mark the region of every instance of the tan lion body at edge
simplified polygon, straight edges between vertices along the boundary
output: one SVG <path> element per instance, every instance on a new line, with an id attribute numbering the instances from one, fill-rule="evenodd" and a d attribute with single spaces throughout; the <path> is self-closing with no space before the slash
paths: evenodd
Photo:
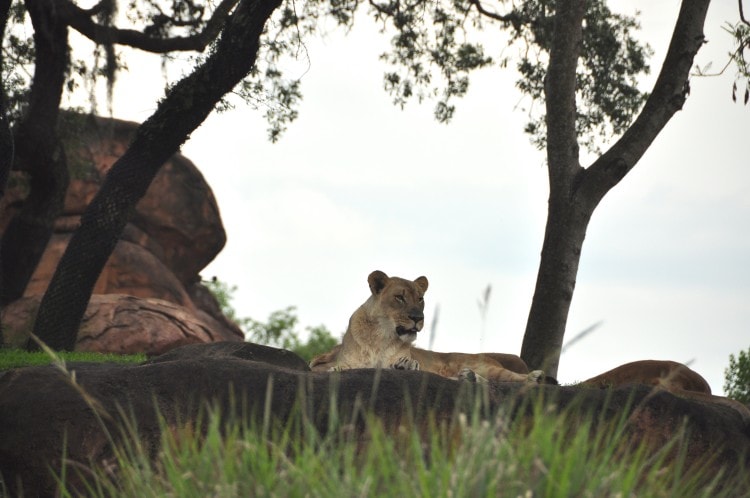
<path id="1" fill-rule="evenodd" d="M 340 347 L 311 360 L 311 368 L 318 370 L 327 364 L 334 363 L 335 369 L 342 370 L 357 368 L 389 368 L 421 370 L 452 378 L 465 377 L 467 370 L 487 380 L 522 382 L 538 382 L 544 378 L 543 372 L 517 373 L 507 369 L 495 359 L 486 354 L 450 353 L 435 352 L 417 348 L 411 345 L 424 325 L 424 294 L 429 283 L 424 276 L 411 281 L 397 277 L 389 277 L 381 271 L 373 271 L 368 278 L 371 295 L 352 315 Z"/>
<path id="2" fill-rule="evenodd" d="M 649 385 L 672 393 L 677 396 L 702 402 L 715 403 L 730 407 L 738 412 L 746 425 L 750 427 L 750 409 L 742 403 L 725 397 L 712 395 L 710 385 L 702 376 L 685 365 L 677 362 L 665 360 L 641 360 L 624 364 L 585 381 L 580 384 L 601 388 L 615 388 L 635 384 Z"/>
<path id="3" fill-rule="evenodd" d="M 711 394 L 710 386 L 704 378 L 684 364 L 672 361 L 660 360 L 641 360 L 627 363 L 582 382 L 585 385 L 590 385 L 602 388 L 613 387 L 630 384 L 641 384 L 662 387 L 669 391 L 683 390 Z"/>
<path id="4" fill-rule="evenodd" d="M 487 380 L 519 382 L 536 381 L 527 374 L 516 373 L 507 368 L 487 354 L 473 354 L 454 352 L 447 353 L 443 352 L 437 352 L 411 347 L 411 357 L 419 362 L 421 370 L 428 371 L 446 377 L 458 377 L 462 370 L 468 369 Z"/>

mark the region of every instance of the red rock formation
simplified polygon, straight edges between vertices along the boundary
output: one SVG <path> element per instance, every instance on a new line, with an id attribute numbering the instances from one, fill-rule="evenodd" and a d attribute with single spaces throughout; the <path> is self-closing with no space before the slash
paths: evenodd
<path id="1" fill-rule="evenodd" d="M 211 327 L 187 308 L 167 301 L 153 298 L 146 299 L 120 294 L 94 294 L 82 319 L 75 350 L 125 354 L 142 353 L 157 355 L 182 345 L 220 341 L 238 341 L 238 337 L 221 329 Z M 3 311 L 3 323 L 6 328 L 4 338 L 7 345 L 21 347 L 26 341 L 39 305 L 40 296 L 30 296 L 10 303 Z"/>
<path id="2" fill-rule="evenodd" d="M 136 334 L 149 330 L 162 335 L 159 339 L 133 339 L 124 350 L 135 351 L 135 345 L 142 345 L 147 353 L 160 353 L 172 346 L 187 343 L 179 334 L 169 337 L 174 324 L 192 320 L 206 329 L 205 333 L 196 333 L 197 342 L 216 340 L 243 340 L 242 331 L 205 298 L 196 303 L 186 289 L 190 288 L 194 296 L 200 294 L 199 273 L 223 248 L 226 238 L 216 201 L 210 188 L 195 165 L 181 154 L 175 154 L 161 169 L 144 197 L 137 205 L 135 214 L 123 233 L 95 286 L 94 295 L 124 295 L 129 297 L 92 299 L 86 316 L 107 316 L 111 309 L 131 310 L 134 297 L 144 299 L 138 306 L 145 308 L 151 306 L 166 307 L 173 311 L 161 310 L 164 322 L 159 333 L 152 316 L 150 326 L 139 327 L 134 319 L 126 325 Z M 79 224 L 80 216 L 96 194 L 106 174 L 117 159 L 126 149 L 138 125 L 130 122 L 67 114 L 64 129 L 68 136 L 65 142 L 71 177 L 63 215 L 56 221 L 54 234 L 25 292 L 24 297 L 42 296 L 73 232 Z M 0 232 L 4 230 L 12 216 L 17 212 L 27 193 L 24 174 L 14 171 L 7 193 L 0 203 Z M 108 351 L 122 350 L 109 339 L 98 345 L 86 338 L 86 349 Z M 14 313 L 3 313 L 9 317 L 3 321 L 6 329 L 22 325 L 13 319 Z M 96 310 L 105 300 L 107 309 Z M 18 336 L 17 332 L 7 330 L 6 335 Z M 97 326 L 107 327 L 105 322 L 96 322 Z M 20 306 L 28 310 L 28 303 Z"/>

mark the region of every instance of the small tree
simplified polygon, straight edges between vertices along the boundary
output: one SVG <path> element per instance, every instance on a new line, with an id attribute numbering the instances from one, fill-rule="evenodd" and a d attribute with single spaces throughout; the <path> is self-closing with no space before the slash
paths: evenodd
<path id="1" fill-rule="evenodd" d="M 727 397 L 745 403 L 750 403 L 750 348 L 746 351 L 740 351 L 736 359 L 734 355 L 730 354 L 729 359 L 729 366 L 725 371 L 725 377 L 724 390 Z"/>
<path id="2" fill-rule="evenodd" d="M 295 306 L 290 306 L 284 309 L 272 312 L 265 323 L 250 318 L 242 320 L 248 341 L 289 350 L 297 354 L 308 362 L 315 356 L 330 350 L 338 343 L 325 326 L 307 327 L 308 339 L 304 343 L 300 338 L 301 334 L 297 329 L 298 319 Z"/>
<path id="3" fill-rule="evenodd" d="M 307 327 L 308 337 L 305 342 L 300 338 L 301 334 L 297 329 L 298 319 L 294 305 L 272 312 L 265 322 L 257 321 L 251 318 L 242 318 L 238 316 L 232 302 L 237 287 L 228 284 L 214 277 L 210 280 L 203 282 L 216 298 L 224 315 L 239 325 L 245 334 L 247 340 L 256 343 L 286 349 L 294 352 L 307 361 L 311 360 L 315 356 L 330 350 L 339 342 L 324 325 L 313 327 Z"/>

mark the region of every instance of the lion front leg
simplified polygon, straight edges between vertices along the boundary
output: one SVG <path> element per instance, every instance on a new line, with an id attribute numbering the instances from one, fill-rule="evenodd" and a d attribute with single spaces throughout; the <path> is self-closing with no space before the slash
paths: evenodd
<path id="1" fill-rule="evenodd" d="M 540 370 L 535 370 L 526 374 L 517 373 L 498 365 L 477 364 L 471 366 L 475 373 L 482 376 L 491 381 L 500 382 L 519 382 L 529 384 L 537 384 L 544 383 L 546 377 L 544 372 Z"/>
<path id="2" fill-rule="evenodd" d="M 420 370 L 420 365 L 418 361 L 413 359 L 409 357 L 404 356 L 397 359 L 390 367 L 394 369 L 407 370 Z"/>
<path id="3" fill-rule="evenodd" d="M 482 376 L 478 374 L 469 368 L 463 367 L 458 373 L 455 379 L 461 381 L 466 381 L 472 383 L 487 384 L 488 380 Z"/>

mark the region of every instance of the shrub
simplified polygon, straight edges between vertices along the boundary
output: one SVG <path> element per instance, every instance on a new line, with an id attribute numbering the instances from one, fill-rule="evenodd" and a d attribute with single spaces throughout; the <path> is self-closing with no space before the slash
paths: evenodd
<path id="1" fill-rule="evenodd" d="M 251 342 L 286 349 L 294 352 L 307 361 L 311 360 L 316 355 L 326 352 L 334 347 L 339 342 L 324 325 L 306 328 L 307 334 L 306 340 L 301 339 L 302 333 L 297 329 L 298 319 L 295 306 L 291 306 L 271 313 L 265 322 L 258 321 L 251 318 L 240 318 L 232 305 L 233 296 L 238 287 L 225 283 L 215 277 L 210 280 L 203 282 L 216 298 L 224 315 L 239 325 L 245 334 L 246 339 Z"/>
<path id="2" fill-rule="evenodd" d="M 729 357 L 729 366 L 725 371 L 725 380 L 724 387 L 725 395 L 730 398 L 745 403 L 750 403 L 750 347 L 747 351 L 740 351 L 737 357 L 731 354 Z"/>

